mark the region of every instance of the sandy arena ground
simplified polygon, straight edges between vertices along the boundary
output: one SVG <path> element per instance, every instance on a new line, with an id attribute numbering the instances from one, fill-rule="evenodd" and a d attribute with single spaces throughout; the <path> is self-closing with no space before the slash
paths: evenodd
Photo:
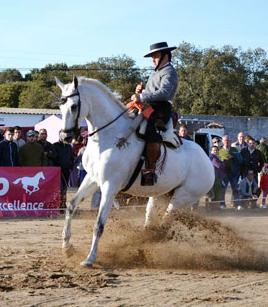
<path id="1" fill-rule="evenodd" d="M 92 233 L 96 212 L 79 211 L 73 221 L 72 242 L 75 250 L 68 256 L 61 253 L 61 234 L 63 226 L 63 218 L 27 220 L 0 220 L 0 306 L 179 306 L 268 306 L 268 214 L 266 210 L 246 210 L 239 212 L 229 210 L 198 214 L 185 211 L 175 214 L 170 224 L 150 231 L 143 230 L 144 208 L 123 208 L 119 210 L 113 209 L 100 244 L 97 261 L 94 269 L 81 268 L 79 264 L 87 255 Z M 84 202 L 80 208 L 87 209 L 88 203 Z"/>

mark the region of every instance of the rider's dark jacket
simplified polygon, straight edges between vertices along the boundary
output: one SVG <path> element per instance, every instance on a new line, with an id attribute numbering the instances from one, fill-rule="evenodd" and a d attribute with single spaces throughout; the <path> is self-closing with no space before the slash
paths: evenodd
<path id="1" fill-rule="evenodd" d="M 17 145 L 12 141 L 11 141 L 4 140 L 0 142 L 0 166 L 18 166 L 18 154 Z"/>

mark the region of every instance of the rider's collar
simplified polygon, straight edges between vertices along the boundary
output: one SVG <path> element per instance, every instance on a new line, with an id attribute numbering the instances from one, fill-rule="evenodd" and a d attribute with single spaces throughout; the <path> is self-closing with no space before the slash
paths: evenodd
<path id="1" fill-rule="evenodd" d="M 167 66 L 168 66 L 172 63 L 168 62 L 167 63 L 157 69 L 157 71 L 158 71 L 166 67 Z"/>

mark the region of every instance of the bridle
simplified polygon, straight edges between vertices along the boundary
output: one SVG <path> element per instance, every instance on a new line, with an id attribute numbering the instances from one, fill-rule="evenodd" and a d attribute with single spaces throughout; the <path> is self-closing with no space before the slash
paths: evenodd
<path id="1" fill-rule="evenodd" d="M 60 101 L 60 105 L 62 105 L 66 103 L 68 99 L 69 98 L 73 97 L 78 96 L 78 108 L 77 115 L 75 121 L 75 125 L 71 128 L 63 130 L 64 133 L 70 133 L 78 131 L 78 122 L 80 115 L 81 107 L 81 103 L 80 94 L 78 90 L 78 88 L 75 92 L 67 96 L 61 96 Z M 116 117 L 111 121 L 103 126 L 97 129 L 90 133 L 88 133 L 87 137 L 91 137 L 92 136 L 98 132 L 104 129 L 113 123 L 129 110 L 128 108 L 122 112 Z"/>
<path id="2" fill-rule="evenodd" d="M 63 130 L 63 132 L 67 134 L 69 133 L 76 132 L 78 129 L 78 122 L 80 115 L 81 105 L 80 94 L 78 90 L 75 91 L 75 92 L 67 96 L 61 96 L 60 101 L 60 105 L 62 105 L 66 103 L 68 99 L 69 98 L 73 97 L 78 96 L 78 110 L 77 115 L 75 120 L 75 124 L 72 128 L 66 129 Z"/>

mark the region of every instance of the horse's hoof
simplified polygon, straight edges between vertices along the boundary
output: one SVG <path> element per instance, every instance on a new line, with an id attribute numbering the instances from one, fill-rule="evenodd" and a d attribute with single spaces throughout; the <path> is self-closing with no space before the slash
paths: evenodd
<path id="1" fill-rule="evenodd" d="M 68 240 L 63 240 L 62 245 L 62 249 L 66 249 L 66 250 L 72 247 L 72 244 L 68 241 L 70 240 L 66 241 Z"/>
<path id="2" fill-rule="evenodd" d="M 87 261 L 82 261 L 80 264 L 81 266 L 86 268 L 91 269 L 93 268 L 93 264 L 91 263 L 85 262 Z"/>
<path id="3" fill-rule="evenodd" d="M 71 257 L 72 256 L 74 252 L 74 248 L 72 244 L 69 243 L 65 245 L 64 243 L 62 249 L 63 254 L 67 257 Z"/>

